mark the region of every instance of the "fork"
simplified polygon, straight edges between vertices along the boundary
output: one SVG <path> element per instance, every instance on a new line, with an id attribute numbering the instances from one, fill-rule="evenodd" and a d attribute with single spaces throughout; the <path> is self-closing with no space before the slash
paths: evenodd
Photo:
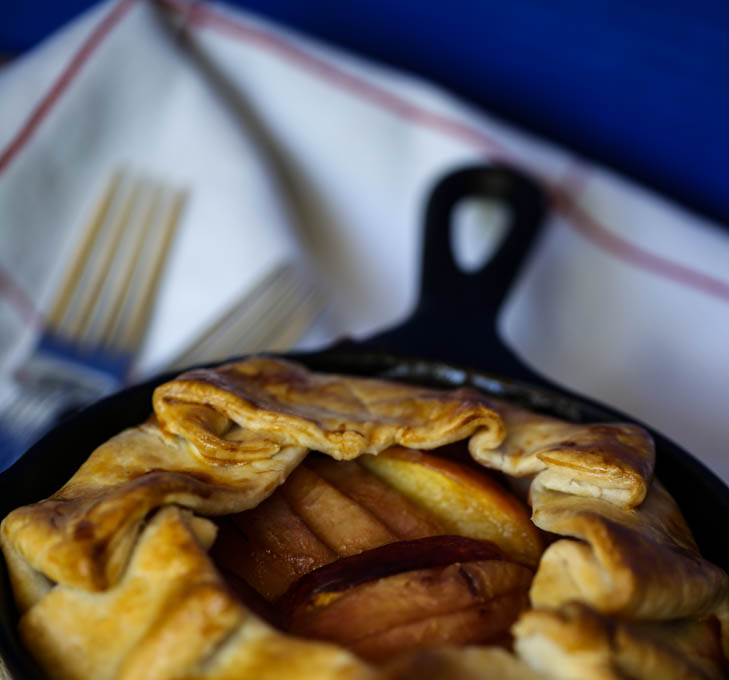
<path id="1" fill-rule="evenodd" d="M 202 332 L 184 349 L 168 362 L 168 369 L 179 369 L 204 363 L 211 363 L 233 356 L 254 353 L 260 351 L 284 351 L 290 349 L 311 326 L 324 307 L 324 298 L 320 290 L 300 267 L 290 262 L 284 262 L 274 267 L 266 274 L 248 291 L 232 303 L 207 329 Z"/>
<path id="2" fill-rule="evenodd" d="M 140 177 L 123 168 L 113 173 L 91 217 L 85 226 L 73 258 L 64 273 L 35 349 L 14 374 L 12 400 L 0 417 L 0 469 L 20 453 L 61 415 L 111 392 L 123 383 L 146 328 L 155 292 L 186 197 L 185 190 L 176 190 L 148 177 Z"/>

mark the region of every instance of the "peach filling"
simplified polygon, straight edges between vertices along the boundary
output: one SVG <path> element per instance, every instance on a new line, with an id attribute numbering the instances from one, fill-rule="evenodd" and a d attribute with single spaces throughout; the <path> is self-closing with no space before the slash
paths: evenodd
<path id="1" fill-rule="evenodd" d="M 378 455 L 343 463 L 312 453 L 268 499 L 254 509 L 218 520 L 220 532 L 210 554 L 232 587 L 249 607 L 283 630 L 299 636 L 334 642 L 373 662 L 384 661 L 403 651 L 449 644 L 510 644 L 509 628 L 528 604 L 528 591 L 542 546 L 542 537 L 530 521 L 526 507 L 484 471 L 446 457 L 395 448 Z"/>

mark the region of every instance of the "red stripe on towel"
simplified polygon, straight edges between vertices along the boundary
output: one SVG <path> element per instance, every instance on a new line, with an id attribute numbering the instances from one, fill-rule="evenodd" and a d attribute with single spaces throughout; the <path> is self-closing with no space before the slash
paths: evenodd
<path id="1" fill-rule="evenodd" d="M 95 27 L 73 56 L 65 68 L 33 110 L 16 135 L 0 153 L 0 174 L 6 169 L 32 136 L 47 115 L 103 40 L 137 0 L 120 0 L 111 10 Z M 39 322 L 41 315 L 31 299 L 0 265 L 0 292 L 23 320 L 31 324 Z"/>

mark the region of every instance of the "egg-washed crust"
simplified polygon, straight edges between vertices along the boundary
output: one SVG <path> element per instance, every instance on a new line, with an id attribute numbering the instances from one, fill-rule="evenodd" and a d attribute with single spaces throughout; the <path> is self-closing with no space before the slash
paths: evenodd
<path id="1" fill-rule="evenodd" d="M 226 462 L 250 459 L 251 439 L 256 437 L 279 446 L 300 446 L 325 453 L 338 460 L 348 460 L 364 453 L 375 454 L 395 444 L 411 448 L 432 449 L 463 439 L 478 431 L 484 447 L 497 446 L 505 435 L 502 419 L 488 405 L 485 397 L 473 389 L 439 390 L 376 379 L 315 373 L 296 363 L 271 358 L 259 357 L 209 370 L 203 369 L 190 371 L 157 388 L 152 399 L 161 426 L 184 437 L 196 446 L 202 455 L 218 461 L 222 456 Z M 205 406 L 221 415 L 216 429 L 210 427 L 212 416 L 204 420 L 188 417 L 189 405 Z M 225 434 L 242 429 L 251 434 L 242 445 Z"/>
<path id="2" fill-rule="evenodd" d="M 156 419 L 121 433 L 97 449 L 67 484 L 47 501 L 15 510 L 3 521 L 0 537 L 21 617 L 20 632 L 27 646 L 51 678 L 228 680 L 234 678 L 425 678 L 425 667 L 447 669 L 447 677 L 472 678 L 647 678 L 669 666 L 676 673 L 659 677 L 721 678 L 729 648 L 729 610 L 726 574 L 700 557 L 687 526 L 671 497 L 652 477 L 653 448 L 642 429 L 627 425 L 575 426 L 487 399 L 472 390 L 439 391 L 360 378 L 314 374 L 290 362 L 258 358 L 206 372 L 187 373 L 156 391 Z M 229 591 L 207 554 L 216 530 L 211 522 L 197 515 L 227 515 L 256 506 L 287 478 L 312 446 L 342 460 L 397 444 L 429 449 L 469 436 L 472 456 L 511 475 L 536 474 L 530 489 L 534 524 L 561 537 L 543 555 L 530 593 L 533 607 L 514 626 L 517 655 L 499 649 L 480 647 L 412 652 L 376 669 L 340 647 L 284 635 L 256 617 Z M 504 433 L 493 405 L 511 429 L 496 455 L 488 457 L 488 445 L 498 446 Z M 558 466 L 563 480 L 553 484 L 543 473 Z M 610 493 L 621 469 L 631 481 Z M 592 631 L 586 654 L 574 641 Z M 548 664 L 563 658 L 571 676 Z"/>
<path id="3" fill-rule="evenodd" d="M 32 650 L 49 677 L 70 680 L 237 680 L 244 678 L 268 679 L 365 680 L 396 680 L 423 676 L 424 667 L 430 669 L 432 677 L 537 680 L 542 677 L 503 649 L 473 648 L 465 650 L 447 649 L 409 654 L 377 669 L 336 645 L 300 639 L 281 633 L 248 612 L 229 591 L 205 551 L 215 537 L 210 535 L 212 523 L 171 506 L 158 510 L 141 531 L 128 564 L 119 580 L 103 594 L 58 585 L 20 619 L 19 630 L 23 640 Z"/>
<path id="4" fill-rule="evenodd" d="M 674 500 L 658 481 L 654 480 L 647 498 L 638 509 L 626 510 L 602 500 L 581 497 L 532 486 L 533 522 L 546 531 L 580 540 L 563 539 L 552 543 L 542 556 L 531 590 L 532 605 L 557 607 L 571 600 L 584 601 L 603 612 L 639 620 L 663 620 L 687 617 L 704 617 L 712 614 L 729 595 L 729 580 L 725 572 L 700 556 L 690 532 Z"/>
<path id="5" fill-rule="evenodd" d="M 716 620 L 681 619 L 661 622 L 636 622 L 610 619 L 584 604 L 572 601 L 557 609 L 534 609 L 524 614 L 513 628 L 516 650 L 533 668 L 545 673 L 548 677 L 566 680 L 622 680 L 629 678 L 636 680 L 720 680 L 726 677 L 728 667 L 722 653 Z"/>
<path id="6" fill-rule="evenodd" d="M 431 448 L 466 437 L 477 430 L 489 433 L 497 444 L 504 435 L 500 417 L 485 406 L 485 399 L 474 390 L 437 390 L 376 380 L 315 374 L 292 362 L 263 358 L 256 358 L 216 369 L 185 374 L 155 391 L 156 420 L 124 431 L 96 449 L 68 483 L 47 500 L 14 511 L 3 521 L 0 536 L 8 561 L 17 565 L 12 576 L 19 606 L 27 609 L 47 588 L 46 580 L 89 590 L 103 590 L 113 584 L 126 563 L 143 518 L 157 507 L 174 503 L 203 515 L 228 515 L 255 507 L 279 486 L 315 444 L 334 457 L 353 457 L 353 451 L 375 453 L 395 441 Z M 234 424 L 228 415 L 243 421 L 244 427 Z M 347 455 L 335 455 L 339 443 Z"/>
<path id="7" fill-rule="evenodd" d="M 325 680 L 371 678 L 375 673 L 350 653 L 334 645 L 298 640 L 280 633 L 249 613 L 229 590 L 205 551 L 210 546 L 210 529 L 195 527 L 189 514 L 172 505 L 156 511 L 138 537 L 128 564 L 114 585 L 103 592 L 90 592 L 77 588 L 57 585 L 19 620 L 20 635 L 49 677 L 69 680 L 166 680 L 188 678 L 231 678 L 316 677 Z M 212 523 L 199 517 L 196 522 Z"/>
<path id="8" fill-rule="evenodd" d="M 10 571 L 18 606 L 24 611 L 42 593 L 45 580 L 90 591 L 106 589 L 115 582 L 124 568 L 146 515 L 160 506 L 174 504 L 188 508 L 202 515 L 227 515 L 256 506 L 280 484 L 308 453 L 303 447 L 284 447 L 271 456 L 236 465 L 212 465 L 196 455 L 184 438 L 165 436 L 153 421 L 137 427 L 125 430 L 97 448 L 67 483 L 47 500 L 15 510 L 6 517 L 0 527 L 0 544 L 7 559 L 18 566 Z"/>
<path id="9" fill-rule="evenodd" d="M 493 447 L 478 434 L 470 439 L 469 448 L 474 459 L 486 466 L 516 477 L 538 474 L 538 483 L 546 488 L 582 496 L 600 498 L 622 507 L 634 507 L 643 501 L 653 475 L 655 452 L 652 439 L 644 429 L 632 424 L 618 423 L 574 424 L 532 412 L 506 402 L 494 399 L 489 402 L 502 417 L 508 434 L 498 447 Z"/>

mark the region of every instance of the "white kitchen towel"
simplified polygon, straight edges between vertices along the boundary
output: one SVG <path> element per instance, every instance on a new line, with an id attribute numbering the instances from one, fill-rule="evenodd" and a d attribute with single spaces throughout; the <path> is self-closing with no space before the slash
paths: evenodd
<path id="1" fill-rule="evenodd" d="M 467 163 L 501 160 L 523 167 L 545 184 L 554 200 L 544 237 L 504 308 L 500 326 L 509 345 L 531 366 L 559 383 L 632 414 L 672 438 L 729 481 L 729 419 L 725 415 L 729 384 L 729 234 L 665 199 L 471 107 L 430 84 L 368 62 L 242 12 L 213 4 L 120 0 L 103 3 L 0 72 L 0 368 L 6 375 L 37 334 L 45 303 L 98 189 L 116 166 L 130 166 L 190 188 L 190 197 L 135 374 L 141 377 L 158 368 L 270 266 L 294 255 L 312 261 L 331 300 L 326 324 L 306 341 L 310 347 L 344 335 L 363 337 L 405 318 L 416 298 L 421 212 L 429 188 L 446 171 Z"/>

